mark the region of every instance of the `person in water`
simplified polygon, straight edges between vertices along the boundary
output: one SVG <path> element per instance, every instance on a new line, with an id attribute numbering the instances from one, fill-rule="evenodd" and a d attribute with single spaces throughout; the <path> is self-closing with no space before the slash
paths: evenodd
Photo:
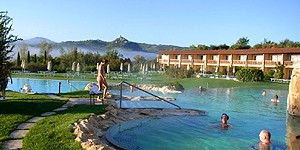
<path id="1" fill-rule="evenodd" d="M 267 130 L 262 130 L 259 135 L 260 141 L 259 146 L 259 150 L 268 150 L 270 149 L 271 139 L 271 133 Z"/>
<path id="2" fill-rule="evenodd" d="M 266 90 L 264 90 L 263 89 L 262 96 L 266 96 Z"/>
<path id="3" fill-rule="evenodd" d="M 233 126 L 229 124 L 228 125 L 229 116 L 225 113 L 223 113 L 221 117 L 222 123 L 221 125 L 221 129 L 226 129 L 234 127 Z"/>
<path id="4" fill-rule="evenodd" d="M 278 95 L 275 95 L 273 99 L 270 100 L 275 103 L 277 103 L 281 101 L 278 99 Z"/>

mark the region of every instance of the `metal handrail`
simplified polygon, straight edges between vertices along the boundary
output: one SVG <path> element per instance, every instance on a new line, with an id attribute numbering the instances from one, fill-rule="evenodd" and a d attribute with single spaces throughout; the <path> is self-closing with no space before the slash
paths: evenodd
<path id="1" fill-rule="evenodd" d="M 180 106 L 173 103 L 169 101 L 164 99 L 164 98 L 158 96 L 145 90 L 140 88 L 125 81 L 121 81 L 120 86 L 120 109 L 122 106 L 122 87 L 123 83 L 124 83 L 137 89 L 153 96 L 161 100 L 170 104 L 179 108 L 180 110 L 181 108 Z"/>

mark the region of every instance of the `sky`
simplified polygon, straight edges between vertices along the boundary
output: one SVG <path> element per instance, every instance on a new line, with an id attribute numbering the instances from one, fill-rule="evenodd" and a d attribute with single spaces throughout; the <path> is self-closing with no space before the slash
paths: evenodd
<path id="1" fill-rule="evenodd" d="M 192 45 L 197 45 L 201 44 L 210 45 L 217 45 L 222 44 L 233 45 L 240 37 L 246 37 L 250 40 L 249 44 L 252 45 L 260 43 L 265 39 L 273 41 L 277 43 L 285 39 L 289 39 L 293 41 L 300 41 L 300 0 L 22 0 L 0 0 L 0 11 L 8 11 L 8 16 L 13 19 L 13 34 L 25 40 L 36 37 L 44 37 L 56 42 L 98 39 L 105 41 L 112 41 L 121 35 L 127 39 L 134 42 L 153 44 L 164 44 L 188 47 Z"/>

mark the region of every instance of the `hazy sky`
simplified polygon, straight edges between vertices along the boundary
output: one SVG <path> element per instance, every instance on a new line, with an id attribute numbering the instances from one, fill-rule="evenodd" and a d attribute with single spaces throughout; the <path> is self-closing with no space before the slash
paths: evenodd
<path id="1" fill-rule="evenodd" d="M 8 11 L 8 16 L 13 17 L 13 22 L 14 34 L 24 39 L 36 37 L 44 37 L 56 42 L 95 39 L 100 39 L 106 41 L 111 41 L 121 35 L 131 41 L 144 43 L 157 44 L 171 44 L 181 46 L 186 46 L 202 44 L 209 45 L 213 44 L 217 45 L 222 44 L 233 45 L 240 37 L 248 37 L 251 45 L 262 42 L 264 38 L 275 42 L 279 42 L 287 38 L 293 41 L 300 41 L 300 0 L 0 0 L 0 11 Z"/>

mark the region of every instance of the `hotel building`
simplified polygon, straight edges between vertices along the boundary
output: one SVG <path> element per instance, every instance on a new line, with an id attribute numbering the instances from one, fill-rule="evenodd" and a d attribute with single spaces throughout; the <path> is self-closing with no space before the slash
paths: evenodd
<path id="1" fill-rule="evenodd" d="M 190 68 L 194 70 L 199 69 L 204 72 L 220 72 L 231 75 L 235 73 L 235 67 L 241 67 L 256 68 L 260 69 L 265 72 L 274 71 L 277 66 L 283 64 L 284 66 L 283 73 L 284 71 L 284 79 L 290 79 L 291 73 L 292 75 L 292 70 L 295 66 L 300 64 L 300 48 L 270 48 L 266 49 L 252 49 L 230 50 L 162 50 L 158 52 L 159 55 L 157 60 L 161 69 L 167 66 L 173 67 L 184 68 L 189 69 Z"/>

